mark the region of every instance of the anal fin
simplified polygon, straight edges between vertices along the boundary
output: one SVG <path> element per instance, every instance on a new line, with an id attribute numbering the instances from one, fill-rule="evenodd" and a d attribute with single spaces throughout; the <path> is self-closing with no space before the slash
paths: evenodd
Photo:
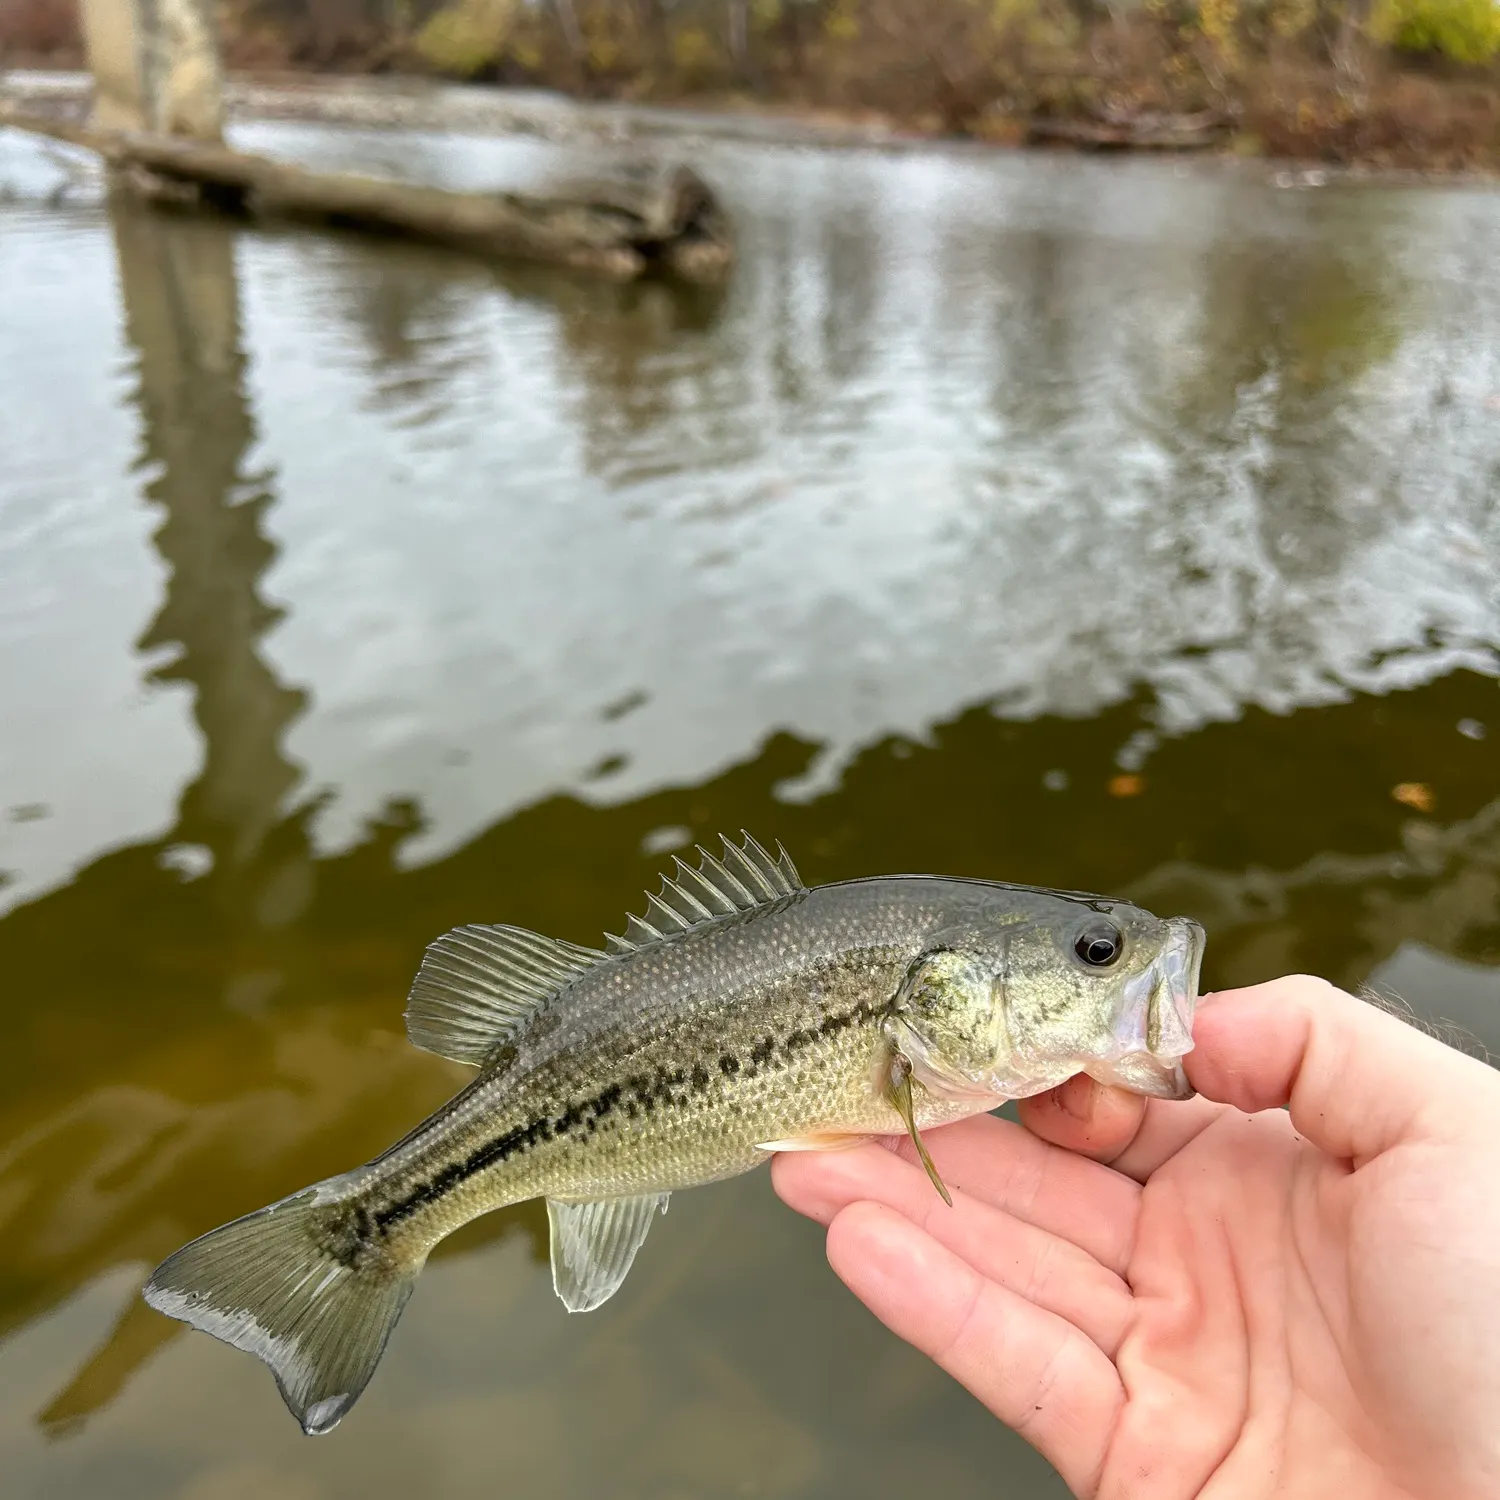
<path id="1" fill-rule="evenodd" d="M 607 1301 L 623 1282 L 658 1210 L 665 1212 L 670 1193 L 572 1203 L 548 1198 L 553 1281 L 555 1290 L 570 1312 L 589 1311 Z"/>

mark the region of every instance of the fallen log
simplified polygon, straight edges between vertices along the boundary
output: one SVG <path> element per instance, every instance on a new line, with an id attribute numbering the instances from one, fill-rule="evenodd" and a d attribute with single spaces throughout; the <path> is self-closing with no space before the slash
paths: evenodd
<path id="1" fill-rule="evenodd" d="M 155 134 L 104 130 L 10 109 L 0 109 L 0 123 L 93 150 L 140 194 L 156 201 L 193 205 L 253 218 L 297 220 L 397 234 L 451 245 L 483 255 L 540 262 L 618 280 L 631 280 L 654 270 L 699 282 L 722 278 L 733 260 L 728 221 L 710 187 L 687 166 L 644 163 L 623 167 L 614 178 L 570 185 L 557 195 L 459 193 L 359 174 L 318 172 L 218 145 Z"/>
<path id="2" fill-rule="evenodd" d="M 1039 117 L 1029 121 L 1027 138 L 1030 143 L 1058 142 L 1089 150 L 1150 150 L 1179 151 L 1207 149 L 1219 143 L 1232 123 L 1217 111 L 1194 115 L 1145 114 L 1131 117 L 1115 115 L 1099 120 L 1062 119 Z"/>

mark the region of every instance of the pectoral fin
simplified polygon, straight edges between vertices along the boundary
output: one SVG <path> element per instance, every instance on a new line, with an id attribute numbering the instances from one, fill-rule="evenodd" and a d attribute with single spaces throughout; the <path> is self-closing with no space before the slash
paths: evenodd
<path id="1" fill-rule="evenodd" d="M 933 1184 L 945 1202 L 951 1207 L 952 1199 L 925 1147 L 916 1124 L 911 1085 L 912 1069 L 910 1060 L 900 1051 L 893 1053 L 887 1081 L 887 1097 L 900 1114 L 906 1125 L 920 1160 Z"/>
<path id="2" fill-rule="evenodd" d="M 617 1292 L 648 1232 L 655 1212 L 665 1212 L 670 1194 L 570 1203 L 549 1198 L 550 1244 L 554 1288 L 571 1313 L 595 1309 Z"/>

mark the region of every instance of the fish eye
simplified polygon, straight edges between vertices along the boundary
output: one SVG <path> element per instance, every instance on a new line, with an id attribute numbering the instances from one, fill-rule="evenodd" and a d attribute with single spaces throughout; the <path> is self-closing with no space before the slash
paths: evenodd
<path id="1" fill-rule="evenodd" d="M 1089 922 L 1078 934 L 1074 943 L 1075 954 L 1087 966 L 1095 968 L 1107 968 L 1117 961 L 1123 950 L 1123 935 L 1115 924 L 1107 920 L 1101 919 Z"/>

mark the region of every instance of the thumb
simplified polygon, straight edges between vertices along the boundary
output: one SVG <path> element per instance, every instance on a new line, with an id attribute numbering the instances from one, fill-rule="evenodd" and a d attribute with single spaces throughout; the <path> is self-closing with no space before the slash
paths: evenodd
<path id="1" fill-rule="evenodd" d="M 1318 978 L 1293 976 L 1257 986 L 1214 994 L 1199 1010 L 1193 1029 L 1195 1048 L 1183 1062 L 1191 1082 L 1204 1097 L 1250 1112 L 1288 1106 L 1296 1130 L 1327 1153 L 1360 1165 L 1404 1139 L 1472 1131 L 1475 1108 L 1500 1118 L 1500 1074 L 1398 1019 Z"/>

